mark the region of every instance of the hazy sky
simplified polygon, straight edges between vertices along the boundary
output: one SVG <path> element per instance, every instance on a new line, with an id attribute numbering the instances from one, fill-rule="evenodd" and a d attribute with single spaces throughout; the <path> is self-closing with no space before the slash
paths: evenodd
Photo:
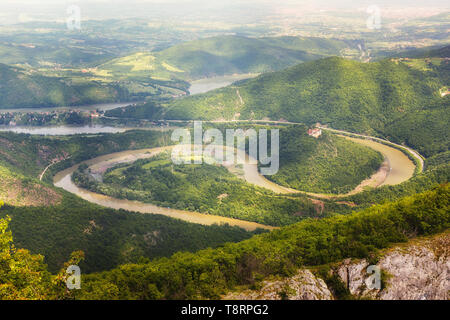
<path id="1" fill-rule="evenodd" d="M 234 12 L 250 17 L 259 14 L 277 12 L 278 9 L 289 8 L 307 11 L 342 8 L 355 10 L 376 4 L 381 7 L 396 7 L 400 8 L 423 7 L 434 7 L 449 8 L 449 0 L 429 0 L 425 2 L 421 0 L 319 0 L 0 0 L 0 23 L 13 23 L 36 19 L 49 20 L 60 20 L 64 19 L 67 7 L 73 4 L 79 5 L 83 13 L 83 19 L 98 19 L 128 17 L 134 16 L 156 18 L 168 18 L 194 14 L 203 16 L 214 15 L 229 15 Z"/>

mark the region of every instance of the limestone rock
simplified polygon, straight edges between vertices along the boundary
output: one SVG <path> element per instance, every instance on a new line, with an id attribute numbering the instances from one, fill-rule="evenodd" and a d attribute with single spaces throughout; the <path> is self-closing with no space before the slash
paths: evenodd
<path id="1" fill-rule="evenodd" d="M 323 280 L 316 277 L 308 270 L 300 270 L 295 276 L 281 280 L 267 281 L 263 281 L 261 290 L 248 290 L 237 293 L 231 293 L 224 297 L 225 300 L 279 300 L 283 299 L 296 300 L 329 300 L 334 298 Z"/>
<path id="2" fill-rule="evenodd" d="M 365 260 L 356 261 L 344 260 L 337 270 L 337 273 L 353 295 L 360 297 L 367 297 L 385 300 L 448 300 L 450 287 L 450 235 L 446 234 L 429 240 L 423 240 L 403 246 L 398 246 L 388 251 L 382 256 L 377 265 L 387 276 L 385 280 L 385 287 L 381 290 L 367 288 L 368 278 L 372 275 L 367 273 L 367 268 L 370 264 Z"/>

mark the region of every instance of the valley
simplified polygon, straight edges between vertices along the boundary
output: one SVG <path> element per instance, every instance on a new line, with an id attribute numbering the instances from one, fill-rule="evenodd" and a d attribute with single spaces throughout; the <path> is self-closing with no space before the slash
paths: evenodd
<path id="1" fill-rule="evenodd" d="M 75 194 L 85 200 L 106 207 L 116 209 L 123 209 L 129 211 L 144 213 L 159 214 L 193 223 L 205 225 L 222 224 L 226 224 L 232 226 L 236 226 L 253 232 L 257 228 L 270 230 L 274 228 L 268 226 L 256 223 L 224 217 L 209 215 L 191 211 L 185 211 L 143 203 L 136 201 L 132 201 L 124 199 L 118 199 L 96 193 L 77 187 L 72 181 L 71 176 L 78 166 L 78 164 L 55 175 L 54 182 L 55 186 Z M 111 155 L 107 155 L 108 161 L 118 161 L 122 162 L 121 158 L 125 153 Z M 102 157 L 88 161 L 88 163 L 94 165 L 102 165 L 105 160 L 101 161 Z M 125 152 L 126 154 L 138 158 L 143 154 L 138 152 Z M 153 149 L 147 152 L 156 151 Z"/>
<path id="2" fill-rule="evenodd" d="M 206 300 L 214 307 L 217 299 L 234 300 L 277 300 L 448 300 L 450 201 L 450 93 L 450 15 L 448 5 L 383 2 L 368 7 L 357 1 L 336 4 L 323 0 L 306 5 L 296 1 L 273 3 L 261 0 L 227 1 L 80 1 L 69 8 L 74 14 L 66 21 L 64 4 L 41 0 L 28 6 L 3 0 L 0 28 L 0 300 L 175 300 L 176 306 Z M 166 303 L 156 303 L 168 319 L 177 318 L 178 307 L 165 308 Z M 281 303 L 281 309 L 301 310 L 306 305 Z M 277 310 L 270 308 L 272 318 L 282 318 Z M 79 289 L 72 289 L 70 281 L 81 282 Z"/>
<path id="3" fill-rule="evenodd" d="M 124 209 L 137 212 L 160 214 L 190 222 L 208 225 L 215 224 L 228 224 L 234 226 L 238 226 L 251 231 L 260 228 L 265 229 L 269 227 L 263 225 L 246 221 L 221 217 L 208 214 L 203 214 L 193 211 L 184 211 L 141 202 L 135 200 L 119 199 L 87 190 L 74 184 L 72 176 L 81 165 L 80 163 L 54 175 L 54 185 L 79 196 L 85 200 L 100 205 L 115 209 Z M 366 180 L 349 193 L 337 195 L 325 195 L 306 192 L 306 194 L 319 198 L 340 198 L 360 193 L 366 186 L 377 187 L 383 185 L 395 185 L 406 181 L 413 176 L 415 167 L 405 154 L 396 149 L 376 142 L 363 139 L 347 138 L 356 143 L 366 145 L 382 153 L 389 167 L 378 170 L 387 170 L 382 177 L 377 179 L 371 184 Z M 150 159 L 173 148 L 169 147 L 150 149 L 127 151 L 105 155 L 83 162 L 91 176 L 103 176 L 106 172 L 118 165 L 122 173 L 123 165 L 133 163 L 141 159 Z M 250 184 L 281 194 L 303 193 L 301 191 L 281 186 L 268 180 L 259 173 L 257 164 L 250 164 L 247 156 L 246 162 L 240 169 L 236 166 L 227 167 L 229 171 L 241 177 Z M 243 210 L 242 203 L 239 210 Z M 229 198 L 229 193 L 224 193 Z M 379 176 L 378 172 L 373 176 Z"/>

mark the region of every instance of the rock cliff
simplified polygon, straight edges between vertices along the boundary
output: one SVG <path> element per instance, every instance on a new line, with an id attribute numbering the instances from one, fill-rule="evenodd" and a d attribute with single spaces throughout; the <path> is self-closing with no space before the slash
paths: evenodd
<path id="1" fill-rule="evenodd" d="M 416 239 L 383 251 L 378 254 L 376 261 L 371 264 L 366 259 L 360 260 L 348 259 L 334 265 L 330 268 L 329 275 L 337 275 L 354 299 L 408 300 L 448 300 L 450 296 L 450 232 L 430 238 Z M 309 269 L 300 269 L 295 276 L 287 278 L 266 280 L 261 283 L 258 290 L 246 290 L 230 293 L 222 298 L 229 300 L 239 299 L 246 300 L 276 300 L 280 299 L 301 300 L 328 300 L 336 298 L 333 288 L 327 286 L 326 282 Z"/>

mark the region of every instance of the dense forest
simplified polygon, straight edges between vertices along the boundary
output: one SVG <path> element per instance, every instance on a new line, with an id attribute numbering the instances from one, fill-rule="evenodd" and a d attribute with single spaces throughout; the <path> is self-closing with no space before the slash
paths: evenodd
<path id="1" fill-rule="evenodd" d="M 279 184 L 299 190 L 318 193 L 332 193 L 339 194 L 346 193 L 352 190 L 362 181 L 378 170 L 383 160 L 383 156 L 374 150 L 325 132 L 318 139 L 308 136 L 306 126 L 295 126 L 288 128 L 283 128 L 280 132 L 280 168 L 277 174 L 266 177 Z"/>
<path id="2" fill-rule="evenodd" d="M 410 112 L 386 124 L 383 132 L 386 137 L 392 141 L 403 143 L 414 148 L 427 158 L 442 152 L 448 151 L 450 146 L 450 134 L 448 129 L 448 125 L 450 121 L 449 115 L 450 105 L 450 96 L 446 96 L 434 105 L 430 105 L 422 110 L 418 110 Z"/>
<path id="3" fill-rule="evenodd" d="M 450 225 L 449 206 L 450 190 L 447 184 L 430 191 L 405 198 L 397 202 L 374 206 L 369 209 L 346 216 L 339 216 L 318 220 L 311 219 L 235 244 L 227 244 L 219 248 L 202 250 L 196 253 L 176 253 L 172 257 L 134 264 L 123 265 L 119 268 L 110 271 L 82 276 L 83 287 L 80 291 L 67 292 L 64 288 L 64 276 L 62 272 L 54 277 L 46 270 L 42 256 L 30 254 L 27 250 L 15 249 L 11 250 L 12 236 L 8 229 L 8 219 L 0 220 L 0 268 L 1 279 L 0 295 L 2 299 L 139 299 L 181 299 L 216 298 L 239 285 L 248 285 L 256 283 L 269 275 L 290 276 L 300 267 L 324 265 L 350 257 L 376 259 L 377 250 L 415 237 L 434 234 L 446 230 Z M 83 252 L 74 252 L 68 260 L 73 264 L 79 263 L 83 258 Z M 12 263 L 20 267 L 12 271 L 8 266 Z M 27 261 L 27 268 L 22 267 Z"/>
<path id="4" fill-rule="evenodd" d="M 0 188 L 0 200 L 4 200 L 7 204 L 0 212 L 0 216 L 10 215 L 12 219 L 10 225 L 17 244 L 34 252 L 44 254 L 51 271 L 57 271 L 73 250 L 84 250 L 86 257 L 82 266 L 88 272 L 105 270 L 126 262 L 136 262 L 142 257 L 150 258 L 169 255 L 174 252 L 185 250 L 191 251 L 232 241 L 239 241 L 249 237 L 253 234 L 242 229 L 223 226 L 202 226 L 171 219 L 157 215 L 142 215 L 98 207 L 51 186 L 52 174 L 77 163 L 104 154 L 133 148 L 138 149 L 166 145 L 169 141 L 167 133 L 152 131 L 131 131 L 125 133 L 62 137 L 46 137 L 7 133 L 0 133 L 0 140 L 7 148 L 0 150 L 0 181 L 5 188 Z M 56 159 L 62 161 L 57 163 L 48 170 L 42 182 L 37 178 L 47 165 Z M 186 241 L 189 237 L 193 241 Z"/>
<path id="5" fill-rule="evenodd" d="M 228 289 L 240 284 L 251 284 L 271 274 L 287 276 L 293 274 L 297 268 L 304 266 L 315 266 L 337 261 L 349 257 L 361 258 L 368 257 L 378 249 L 386 247 L 393 243 L 405 241 L 409 238 L 441 232 L 449 227 L 449 185 L 425 193 L 406 198 L 398 202 L 377 206 L 345 217 L 341 216 L 318 220 L 307 220 L 271 233 L 254 237 L 238 244 L 229 244 L 217 249 L 201 251 L 195 254 L 177 253 L 169 259 L 159 259 L 147 264 L 122 266 L 110 272 L 84 276 L 85 285 L 78 298 L 155 299 L 162 298 L 175 299 L 198 298 L 217 298 Z"/>
<path id="6" fill-rule="evenodd" d="M 423 69 L 392 58 L 368 64 L 333 57 L 305 63 L 277 72 L 270 73 L 228 87 L 203 94 L 176 100 L 172 103 L 159 105 L 152 104 L 147 107 L 152 111 L 147 114 L 156 118 L 177 119 L 201 119 L 205 120 L 222 119 L 260 119 L 269 118 L 273 120 L 282 119 L 309 124 L 319 122 L 335 128 L 385 137 L 389 136 L 397 142 L 404 143 L 407 132 L 416 129 L 414 113 L 423 120 L 415 139 L 411 138 L 412 146 L 427 152 L 427 149 L 440 150 L 449 142 L 445 134 L 435 134 L 430 142 L 429 126 L 435 127 L 442 132 L 450 120 L 447 112 L 449 96 L 441 97 L 440 90 L 447 84 L 445 74 L 448 74 L 448 60 L 442 58 L 429 68 Z M 398 123 L 402 123 L 399 134 L 393 134 Z M 422 131 L 425 137 L 421 141 Z"/>
<path id="7" fill-rule="evenodd" d="M 227 242 L 237 242 L 251 237 L 254 233 L 236 227 L 222 226 L 205 226 L 189 223 L 159 215 L 143 214 L 103 208 L 89 203 L 71 195 L 65 195 L 60 204 L 51 206 L 31 207 L 16 207 L 4 206 L 0 211 L 0 217 L 4 218 L 8 214 L 11 218 L 10 227 L 14 236 L 16 246 L 29 249 L 31 252 L 43 254 L 51 272 L 55 272 L 60 269 L 72 251 L 82 250 L 85 254 L 85 259 L 80 266 L 86 273 L 111 269 L 125 263 L 135 263 L 146 259 L 167 256 L 179 251 L 194 251 L 210 247 L 215 247 Z"/>

